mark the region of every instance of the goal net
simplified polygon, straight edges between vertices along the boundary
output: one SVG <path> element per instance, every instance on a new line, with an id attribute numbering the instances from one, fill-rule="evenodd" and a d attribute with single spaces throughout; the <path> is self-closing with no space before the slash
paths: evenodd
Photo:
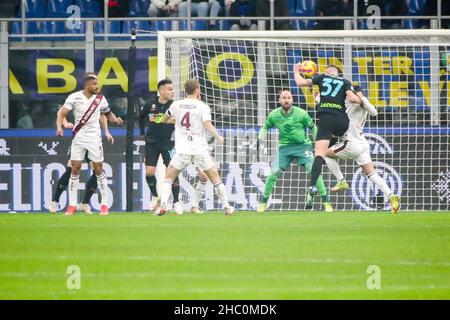
<path id="1" fill-rule="evenodd" d="M 214 123 L 225 138 L 224 145 L 211 144 L 211 148 L 229 195 L 229 201 L 241 210 L 255 210 L 261 197 L 266 178 L 271 171 L 271 164 L 278 151 L 278 132 L 273 128 L 259 148 L 251 148 L 269 112 L 278 107 L 278 94 L 281 88 L 291 89 L 294 97 L 294 104 L 306 110 L 315 120 L 315 102 L 313 94 L 318 88 L 297 88 L 293 75 L 293 64 L 305 60 L 313 60 L 317 65 L 321 74 L 329 63 L 340 67 L 344 77 L 361 86 L 364 94 L 378 110 L 378 117 L 367 119 L 364 133 L 370 144 L 371 156 L 377 171 L 401 200 L 401 210 L 448 210 L 450 206 L 450 142 L 449 115 L 450 30 L 399 30 L 385 31 L 281 32 L 162 32 L 158 34 L 158 75 L 160 79 L 167 77 L 173 79 L 177 100 L 184 97 L 183 82 L 190 77 L 200 79 L 203 100 L 211 107 Z M 323 167 L 323 178 L 335 209 L 348 210 L 388 210 L 388 199 L 362 173 L 358 165 L 352 160 L 339 160 L 340 167 L 351 188 L 344 193 L 335 194 L 330 191 L 336 180 L 326 166 Z M 278 179 L 268 204 L 268 210 L 304 210 L 309 178 L 305 169 L 294 162 Z M 188 208 L 193 195 L 197 171 L 192 167 L 185 171 L 181 179 L 184 205 Z M 210 183 L 201 205 L 205 211 L 219 208 Z M 321 197 L 316 197 L 314 209 L 322 210 Z"/>

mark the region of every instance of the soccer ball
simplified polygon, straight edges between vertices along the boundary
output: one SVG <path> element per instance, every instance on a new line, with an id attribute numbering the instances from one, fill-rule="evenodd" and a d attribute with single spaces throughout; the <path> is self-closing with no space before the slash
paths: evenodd
<path id="1" fill-rule="evenodd" d="M 314 62 L 310 60 L 306 60 L 301 63 L 302 74 L 306 77 L 309 78 L 314 76 L 317 72 L 317 66 Z"/>

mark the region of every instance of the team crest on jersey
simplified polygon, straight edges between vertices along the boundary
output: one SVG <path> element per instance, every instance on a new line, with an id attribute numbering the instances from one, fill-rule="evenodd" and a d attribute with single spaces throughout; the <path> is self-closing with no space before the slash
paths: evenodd
<path id="1" fill-rule="evenodd" d="M 384 210 L 388 210 L 390 207 L 389 201 L 385 195 L 381 195 L 381 190 L 379 190 L 377 186 L 364 175 L 360 167 L 355 173 L 352 182 L 352 197 L 361 209 L 368 210 L 375 210 L 379 209 Z M 380 176 L 387 184 L 393 193 L 401 196 L 402 190 L 402 179 L 396 170 L 386 163 L 374 161 L 374 165 L 377 172 Z"/>
<path id="2" fill-rule="evenodd" d="M 152 112 L 156 112 L 156 108 L 155 104 L 152 104 L 151 111 Z"/>

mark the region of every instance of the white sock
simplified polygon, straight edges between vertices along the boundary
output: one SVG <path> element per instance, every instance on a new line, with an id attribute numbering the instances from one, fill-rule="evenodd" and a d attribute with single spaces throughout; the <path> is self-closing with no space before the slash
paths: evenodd
<path id="1" fill-rule="evenodd" d="M 194 195 L 193 202 L 192 206 L 198 208 L 199 206 L 200 201 L 202 198 L 205 192 L 206 182 L 199 180 L 196 186 Z"/>
<path id="2" fill-rule="evenodd" d="M 69 205 L 72 206 L 77 206 L 77 196 L 79 180 L 79 175 L 77 175 L 71 174 L 69 181 L 68 187 L 69 197 Z"/>
<path id="3" fill-rule="evenodd" d="M 229 206 L 226 190 L 226 189 L 222 181 L 220 180 L 214 184 L 214 189 L 216 194 L 220 200 L 224 207 L 224 208 L 228 208 Z"/>
<path id="4" fill-rule="evenodd" d="M 104 170 L 103 173 L 97 176 L 97 182 L 101 197 L 101 205 L 108 205 L 108 199 L 107 184 L 107 180 Z"/>
<path id="5" fill-rule="evenodd" d="M 378 175 L 376 171 L 373 171 L 367 175 L 367 178 L 375 184 L 386 196 L 390 196 L 392 193 L 391 189 L 388 186 L 384 180 Z"/>
<path id="6" fill-rule="evenodd" d="M 327 157 L 323 157 L 328 167 L 337 180 L 340 181 L 344 180 L 344 177 L 336 160 L 332 158 Z"/>
<path id="7" fill-rule="evenodd" d="M 160 207 L 164 209 L 166 209 L 169 198 L 170 197 L 172 188 L 173 180 L 169 179 L 165 179 L 161 184 L 160 196 L 161 202 Z"/>

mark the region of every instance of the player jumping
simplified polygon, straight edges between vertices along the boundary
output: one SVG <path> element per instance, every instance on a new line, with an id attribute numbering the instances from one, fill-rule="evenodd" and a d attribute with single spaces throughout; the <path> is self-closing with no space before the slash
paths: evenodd
<path id="1" fill-rule="evenodd" d="M 185 82 L 186 99 L 173 102 L 165 115 L 163 121 L 167 123 L 172 116 L 175 121 L 175 148 L 176 152 L 167 169 L 165 179 L 161 187 L 161 205 L 158 211 L 158 215 L 162 215 L 166 213 L 167 204 L 170 194 L 171 186 L 174 180 L 178 177 L 179 173 L 192 163 L 197 167 L 204 171 L 214 186 L 216 193 L 224 206 L 226 215 L 230 215 L 234 212 L 234 208 L 229 205 L 225 187 L 218 173 L 217 167 L 208 151 L 208 145 L 205 131 L 209 131 L 218 143 L 223 143 L 223 137 L 219 135 L 211 121 L 211 115 L 209 106 L 200 101 L 200 85 L 198 81 L 190 79 Z"/>
<path id="2" fill-rule="evenodd" d="M 309 192 L 312 196 L 317 195 L 317 182 L 322 170 L 322 166 L 325 162 L 324 157 L 329 146 L 333 136 L 340 137 L 344 135 L 348 128 L 349 124 L 349 119 L 346 112 L 345 103 L 346 99 L 351 103 L 361 103 L 360 98 L 352 92 L 350 81 L 339 76 L 339 71 L 338 67 L 331 65 L 327 66 L 324 74 L 314 76 L 312 79 L 305 79 L 300 73 L 304 71 L 300 63 L 295 65 L 293 69 L 296 84 L 300 87 L 318 85 L 320 90 L 320 104 L 317 108 L 318 130 L 315 146 L 315 156 L 312 171 Z"/>
<path id="3" fill-rule="evenodd" d="M 375 170 L 370 155 L 370 149 L 369 144 L 362 134 L 364 125 L 368 114 L 373 117 L 377 116 L 377 111 L 367 98 L 363 96 L 360 86 L 354 86 L 354 91 L 362 101 L 362 104 L 354 103 L 347 103 L 347 111 L 350 120 L 349 127 L 343 138 L 343 142 L 328 148 L 325 154 L 325 160 L 330 170 L 337 179 L 339 183 L 331 190 L 336 191 L 346 190 L 349 187 L 337 163 L 334 158 L 355 160 L 360 166 L 363 172 L 369 180 L 373 182 L 386 196 L 390 203 L 392 213 L 396 214 L 399 209 L 399 197 L 393 193 L 384 180 L 378 174 Z"/>
<path id="4" fill-rule="evenodd" d="M 317 132 L 317 129 L 313 121 L 305 110 L 293 105 L 293 100 L 292 93 L 288 90 L 284 90 L 280 92 L 279 101 L 281 107 L 274 110 L 270 113 L 258 136 L 258 142 L 265 139 L 270 128 L 276 127 L 279 131 L 279 150 L 272 163 L 272 172 L 267 178 L 263 194 L 262 202 L 258 206 L 257 212 L 262 212 L 266 211 L 268 201 L 271 193 L 275 185 L 277 177 L 288 168 L 292 161 L 297 160 L 298 165 L 303 165 L 310 175 L 313 164 L 313 156 L 311 140 L 308 137 L 306 132 L 308 127 L 312 132 L 313 140 Z M 330 213 L 333 209 L 329 200 L 325 186 L 321 176 L 319 176 L 317 183 L 319 193 L 320 193 L 326 211 Z M 308 193 L 306 208 L 311 209 L 313 205 L 313 197 Z"/>

